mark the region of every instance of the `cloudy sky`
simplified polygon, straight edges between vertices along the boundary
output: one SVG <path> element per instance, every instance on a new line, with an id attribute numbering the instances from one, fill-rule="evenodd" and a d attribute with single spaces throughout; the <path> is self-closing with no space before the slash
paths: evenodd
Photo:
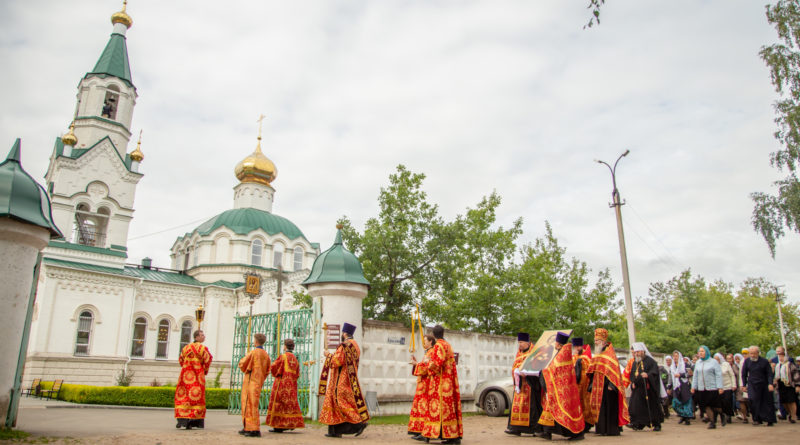
<path id="1" fill-rule="evenodd" d="M 133 134 L 144 129 L 144 177 L 137 188 L 136 211 L 128 244 L 131 263 L 150 255 L 157 266 L 169 266 L 168 250 L 175 238 L 232 205 L 235 164 L 255 148 L 258 114 L 265 114 L 263 150 L 278 166 L 274 212 L 295 221 L 310 240 L 327 248 L 333 240 L 336 218 L 346 214 L 359 228 L 377 212 L 377 193 L 399 163 L 427 175 L 424 189 L 449 219 L 495 190 L 503 197 L 498 223 L 507 226 L 518 217 L 524 218 L 524 242 L 540 237 L 548 220 L 568 254 L 587 262 L 595 271 L 609 267 L 617 284 L 622 282 L 614 213 L 609 207 L 612 177 L 592 159 L 612 161 L 627 148 L 631 150 L 618 169 L 634 297 L 646 294 L 650 282 L 667 280 L 688 268 L 710 280 L 719 279 L 738 284 L 747 277 L 763 277 L 782 285 L 792 301 L 800 301 L 800 240 L 795 234 L 780 242 L 776 261 L 750 225 L 752 191 L 768 191 L 781 174 L 768 165 L 768 154 L 776 149 L 772 104 L 776 97 L 757 50 L 777 38 L 764 17 L 764 5 L 757 1 L 680 1 L 610 0 L 603 10 L 601 27 L 582 30 L 589 17 L 586 0 L 518 1 L 175 1 L 133 0 L 127 9 L 135 22 L 128 32 L 129 58 L 139 95 L 132 126 Z M 55 1 L 17 0 L 0 2 L 0 148 L 22 137 L 24 167 L 37 178 L 43 178 L 54 139 L 66 130 L 74 109 L 77 82 L 93 67 L 111 33 L 110 15 L 121 8 L 118 0 Z"/>

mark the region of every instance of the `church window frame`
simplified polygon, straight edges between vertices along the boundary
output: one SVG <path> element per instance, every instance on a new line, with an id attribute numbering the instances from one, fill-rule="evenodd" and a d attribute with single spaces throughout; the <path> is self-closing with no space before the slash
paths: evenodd
<path id="1" fill-rule="evenodd" d="M 192 249 L 192 267 L 196 267 L 198 266 L 199 258 L 199 249 L 197 244 L 195 244 Z"/>
<path id="2" fill-rule="evenodd" d="M 278 242 L 273 245 L 273 249 L 272 262 L 273 268 L 279 268 L 283 263 L 284 246 Z"/>
<path id="3" fill-rule="evenodd" d="M 293 251 L 293 271 L 299 271 L 303 269 L 303 260 L 304 252 L 301 246 L 296 246 Z"/>
<path id="4" fill-rule="evenodd" d="M 120 88 L 114 84 L 110 84 L 106 89 L 106 93 L 101 107 L 100 116 L 112 120 L 116 120 L 117 113 L 120 101 Z"/>
<path id="5" fill-rule="evenodd" d="M 194 325 L 191 320 L 184 320 L 181 325 L 180 337 L 179 350 L 179 356 L 185 347 L 193 342 L 192 335 Z"/>
<path id="6" fill-rule="evenodd" d="M 169 343 L 170 320 L 166 318 L 160 320 L 158 324 L 157 337 L 157 346 L 155 358 L 158 360 L 164 360 L 168 359 L 168 351 Z"/>
<path id="7" fill-rule="evenodd" d="M 140 316 L 135 319 L 131 345 L 131 349 L 130 358 L 143 359 L 145 354 L 148 322 L 147 318 L 143 316 Z"/>
<path id="8" fill-rule="evenodd" d="M 76 244 L 84 245 L 92 247 L 105 247 L 108 223 L 111 213 L 110 209 L 104 206 L 99 208 L 96 212 L 92 212 L 89 204 L 82 202 L 78 202 L 75 208 L 75 215 L 73 219 L 73 231 L 72 242 Z"/>
<path id="9" fill-rule="evenodd" d="M 188 270 L 191 256 L 191 247 L 187 247 L 185 251 L 184 258 L 183 270 L 185 271 Z"/>
<path id="10" fill-rule="evenodd" d="M 77 356 L 89 356 L 94 322 L 95 318 L 93 312 L 85 308 L 80 314 L 77 320 L 78 321 L 75 344 L 74 355 Z"/>
<path id="11" fill-rule="evenodd" d="M 264 242 L 260 239 L 256 239 L 251 242 L 250 257 L 250 265 L 261 266 L 262 264 L 264 249 Z"/>

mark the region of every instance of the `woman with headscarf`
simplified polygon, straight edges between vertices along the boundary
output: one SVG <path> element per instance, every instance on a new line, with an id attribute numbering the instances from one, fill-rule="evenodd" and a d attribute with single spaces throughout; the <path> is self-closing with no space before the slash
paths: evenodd
<path id="1" fill-rule="evenodd" d="M 695 365 L 694 374 L 692 382 L 692 392 L 697 394 L 698 402 L 701 413 L 705 412 L 709 420 L 708 428 L 712 429 L 716 428 L 716 419 L 721 410 L 720 396 L 724 392 L 721 367 L 716 360 L 711 359 L 711 355 L 707 346 L 703 345 L 698 350 L 698 359 Z M 722 427 L 726 425 L 726 418 L 721 416 Z"/>
<path id="2" fill-rule="evenodd" d="M 715 353 L 714 358 L 720 365 L 723 383 L 723 391 L 721 397 L 721 416 L 724 416 L 723 423 L 730 423 L 733 415 L 733 393 L 736 387 L 736 377 L 732 368 L 721 353 Z"/>
<path id="3" fill-rule="evenodd" d="M 780 403 L 782 404 L 788 415 L 788 419 L 790 423 L 796 423 L 798 397 L 796 393 L 800 391 L 800 373 L 797 372 L 797 367 L 794 363 L 790 361 L 788 355 L 782 347 L 778 347 L 778 361 L 775 366 L 774 381 L 774 386 L 778 391 Z"/>
<path id="4" fill-rule="evenodd" d="M 693 410 L 691 388 L 691 384 L 688 377 L 683 356 L 678 350 L 673 352 L 673 362 L 670 367 L 670 374 L 672 378 L 672 385 L 673 393 L 672 406 L 676 413 L 680 418 L 679 422 L 690 426 L 690 421 L 693 416 Z"/>
<path id="5" fill-rule="evenodd" d="M 737 377 L 737 381 L 738 387 L 736 393 L 736 399 L 740 413 L 744 423 L 748 423 L 749 407 L 749 401 L 747 391 L 742 381 L 742 368 L 746 359 L 740 352 L 734 355 L 735 370 Z M 747 349 L 743 350 L 747 352 Z"/>

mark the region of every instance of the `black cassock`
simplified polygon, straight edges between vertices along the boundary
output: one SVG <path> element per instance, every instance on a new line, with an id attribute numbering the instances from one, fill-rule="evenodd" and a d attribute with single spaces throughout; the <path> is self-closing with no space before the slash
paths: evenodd
<path id="1" fill-rule="evenodd" d="M 597 422 L 595 426 L 595 432 L 600 435 L 615 436 L 619 436 L 621 431 L 619 424 L 619 392 L 615 386 L 611 384 L 608 378 L 604 378 L 601 404 Z M 588 376 L 591 380 L 594 376 L 590 374 Z"/>
<path id="2" fill-rule="evenodd" d="M 539 419 L 542 412 L 542 389 L 539 376 L 519 376 L 525 379 L 531 389 L 531 394 L 529 416 L 529 426 L 510 425 L 511 417 L 510 414 L 507 429 L 507 430 L 520 433 L 529 434 L 539 433 L 543 431 L 543 427 L 538 422 Z"/>
<path id="3" fill-rule="evenodd" d="M 773 381 L 773 372 L 770 363 L 764 357 L 760 357 L 755 361 L 749 358 L 745 360 L 742 370 L 742 382 L 747 388 L 753 422 L 762 422 L 775 423 L 777 420 L 775 414 L 775 409 L 773 395 L 768 387 Z"/>
<path id="4" fill-rule="evenodd" d="M 654 359 L 645 355 L 641 361 L 634 364 L 631 374 L 632 392 L 629 404 L 629 412 L 632 426 L 653 426 L 660 425 L 663 421 L 663 413 L 661 405 L 660 388 L 660 375 L 658 366 Z M 648 377 L 644 379 L 640 374 L 647 373 Z"/>

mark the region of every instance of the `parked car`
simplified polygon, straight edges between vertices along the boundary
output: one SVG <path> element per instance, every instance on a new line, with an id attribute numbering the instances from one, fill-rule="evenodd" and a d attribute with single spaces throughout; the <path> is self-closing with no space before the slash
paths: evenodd
<path id="1" fill-rule="evenodd" d="M 495 417 L 503 416 L 506 409 L 510 408 L 513 399 L 514 391 L 513 381 L 510 375 L 496 379 L 479 382 L 474 392 L 474 399 L 477 407 L 486 412 L 488 416 Z"/>

